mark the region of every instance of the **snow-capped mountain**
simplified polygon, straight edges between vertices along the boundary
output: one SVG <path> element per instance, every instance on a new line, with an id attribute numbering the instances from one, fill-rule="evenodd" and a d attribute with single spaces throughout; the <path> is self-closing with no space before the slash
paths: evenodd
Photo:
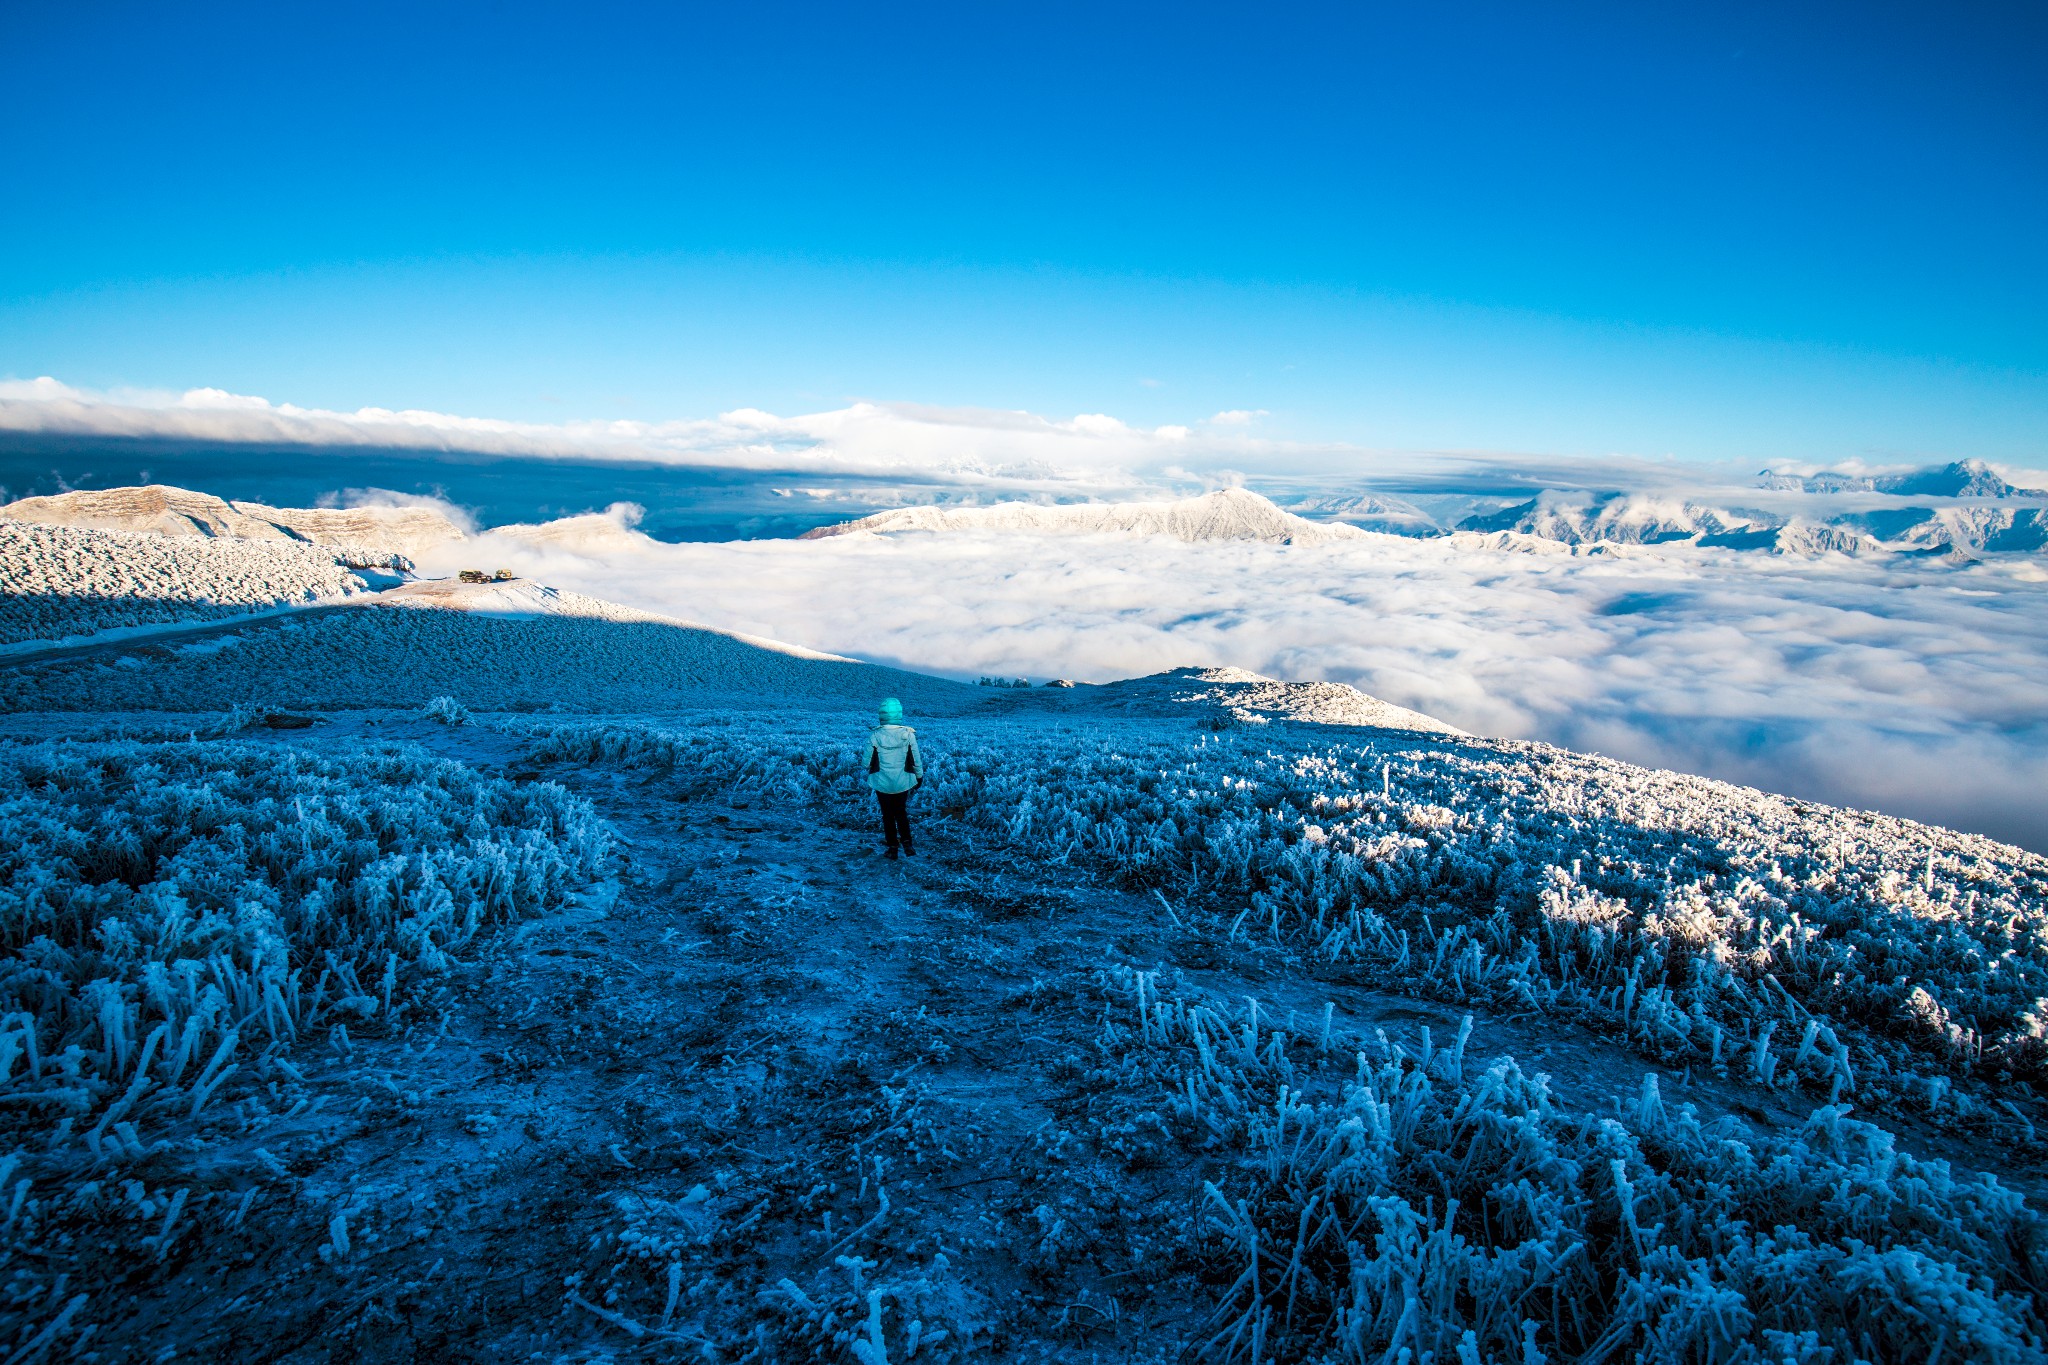
<path id="1" fill-rule="evenodd" d="M 895 509 L 806 533 L 805 540 L 864 533 L 886 535 L 913 532 L 1022 532 L 1057 535 L 1112 534 L 1165 536 L 1184 541 L 1255 541 L 1276 544 L 1312 545 L 1359 538 L 1367 533 L 1349 525 L 1316 521 L 1284 511 L 1264 497 L 1243 489 L 1233 488 L 1181 500 L 1108 504 L 1062 504 L 1006 503 L 985 507 Z"/>
<path id="2" fill-rule="evenodd" d="M 1874 492 L 1910 496 L 1979 499 L 1997 499 L 2044 496 L 2041 490 L 2022 489 L 2006 481 L 1981 460 L 1970 459 L 1889 475 L 1864 476 L 1828 473 L 1807 475 L 1765 469 L 1758 476 L 1758 486 L 1769 490 L 1823 493 Z"/>
<path id="3" fill-rule="evenodd" d="M 1760 530 L 1763 519 L 1690 502 L 1639 495 L 1599 495 L 1547 492 L 1529 501 L 1489 514 L 1471 516 L 1459 523 L 1459 530 L 1482 532 L 1512 531 L 1570 544 L 1601 542 L 1628 544 L 1656 544 Z"/>
<path id="4" fill-rule="evenodd" d="M 1826 553 L 1865 554 L 1883 549 L 1875 538 L 1859 529 L 1753 511 L 1735 511 L 1694 502 L 1641 495 L 1546 493 L 1530 501 L 1487 514 L 1470 517 L 1459 524 L 1459 531 L 1484 535 L 1517 535 L 1568 546 L 1664 546 L 1681 544 L 1809 557 Z"/>
<path id="5" fill-rule="evenodd" d="M 370 590 L 367 578 L 397 577 L 350 569 L 328 548 L 288 540 L 123 531 L 0 520 L 0 652 L 21 653 L 113 632 L 141 633 L 155 627 L 186 626 L 354 597 Z"/>
<path id="6" fill-rule="evenodd" d="M 1568 545 L 1692 545 L 1793 555 L 1945 552 L 1963 555 L 2039 552 L 2048 541 L 2048 508 L 2010 503 L 2025 492 L 1999 482 L 1998 506 L 1960 497 L 1946 505 L 1861 506 L 1841 511 L 1819 503 L 1803 512 L 1730 508 L 1639 494 L 1551 492 L 1495 512 L 1467 517 L 1458 530 L 1486 534 L 1510 532 Z"/>
<path id="7" fill-rule="evenodd" d="M 2048 507 L 1964 504 L 1944 507 L 1914 507 L 1846 513 L 1832 519 L 1835 526 L 1860 529 L 1892 548 L 1909 552 L 1946 552 L 1962 555 L 2040 552 L 2048 543 Z"/>

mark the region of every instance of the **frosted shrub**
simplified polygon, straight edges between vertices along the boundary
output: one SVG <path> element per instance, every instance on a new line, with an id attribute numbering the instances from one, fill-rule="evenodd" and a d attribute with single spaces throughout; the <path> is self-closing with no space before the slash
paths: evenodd
<path id="1" fill-rule="evenodd" d="M 975 824 L 1059 859 L 1106 865 L 1132 884 L 1245 898 L 1251 927 L 1328 960 L 1384 963 L 1438 995 L 1611 1017 L 1648 1053 L 1728 1065 L 1747 1047 L 1780 1059 L 1776 1080 L 1852 1094 L 1862 1082 L 1840 1025 L 1864 1025 L 1892 1063 L 1917 1053 L 1947 1071 L 2048 1079 L 2048 1054 L 2029 1019 L 2048 987 L 2048 861 L 1987 840 L 1859 813 L 1806 808 L 1757 792 L 1523 744 L 1307 742 L 1295 735 L 1218 736 L 1198 745 L 1157 735 L 1025 743 L 959 743 L 935 772 L 932 796 Z"/>
<path id="2" fill-rule="evenodd" d="M 472 719 L 469 709 L 448 696 L 439 696 L 430 700 L 422 709 L 422 715 L 426 718 L 440 721 L 451 726 L 464 725 Z"/>
<path id="3" fill-rule="evenodd" d="M 1504 1058 L 1478 1069 L 1456 1048 L 1405 1047 L 1381 1037 L 1354 1054 L 1276 1032 L 1250 1014 L 1164 997 L 1146 977 L 1120 971 L 1102 1046 L 1116 1057 L 1149 1057 L 1178 1111 L 1232 1156 L 1227 1174 L 1208 1186 L 1197 1252 L 1227 1288 L 1199 1353 L 1209 1360 L 1579 1360 L 1718 1361 L 1962 1359 L 2012 1363 L 2042 1360 L 2042 1322 L 2033 1292 L 2048 1272 L 2048 1230 L 2017 1193 L 1896 1151 L 1890 1134 L 1823 1106 L 1793 1135 L 1764 1137 L 1662 1102 L 1655 1075 L 1611 1117 L 1575 1116 L 1557 1108 L 1545 1080 Z"/>
<path id="4" fill-rule="evenodd" d="M 86 1117 L 106 1105 L 93 1135 L 144 1105 L 196 1115 L 243 1055 L 287 1044 L 312 1027 L 386 1020 L 419 976 L 433 973 L 481 927 L 541 909 L 596 874 L 610 843 L 587 805 L 550 784 L 514 785 L 405 747 L 384 745 L 325 759 L 255 743 L 0 744 L 0 1085 L 41 1092 L 44 1108 Z"/>

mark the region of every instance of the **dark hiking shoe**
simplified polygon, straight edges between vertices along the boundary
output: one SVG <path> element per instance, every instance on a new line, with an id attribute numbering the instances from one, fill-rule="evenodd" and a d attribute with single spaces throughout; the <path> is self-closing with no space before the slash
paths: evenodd
<path id="1" fill-rule="evenodd" d="M 915 857 L 915 850 L 913 844 L 907 840 L 901 845 L 903 857 Z"/>
<path id="2" fill-rule="evenodd" d="M 897 846 L 892 844 L 886 847 L 884 857 L 890 860 L 896 860 L 899 855 Z"/>

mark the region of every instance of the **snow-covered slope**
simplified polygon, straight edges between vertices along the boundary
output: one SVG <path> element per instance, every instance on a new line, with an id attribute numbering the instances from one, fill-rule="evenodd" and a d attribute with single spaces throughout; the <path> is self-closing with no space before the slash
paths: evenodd
<path id="1" fill-rule="evenodd" d="M 239 501 L 231 504 L 237 513 L 334 550 L 348 562 L 380 563 L 393 553 L 412 560 L 433 549 L 465 539 L 465 532 L 445 515 L 429 508 L 413 507 L 300 508 L 284 509 Z"/>
<path id="2" fill-rule="evenodd" d="M 560 518 L 540 523 L 517 523 L 492 528 L 485 538 L 487 542 L 504 541 L 532 549 L 563 551 L 591 558 L 634 555 L 649 544 L 649 537 L 635 530 L 642 509 L 630 504 L 615 504 L 605 511 Z"/>
<path id="3" fill-rule="evenodd" d="M 1344 524 L 1317 522 L 1284 511 L 1265 498 L 1242 489 L 1226 489 L 1196 497 L 1164 502 L 1047 505 L 1011 502 L 987 507 L 953 508 L 923 507 L 897 509 L 805 533 L 806 540 L 859 533 L 891 534 L 907 532 L 1023 532 L 1037 534 L 1115 534 L 1168 536 L 1184 541 L 1247 541 L 1307 545 L 1359 538 L 1369 533 Z"/>
<path id="4" fill-rule="evenodd" d="M 297 542 L 173 535 L 0 521 L 0 647 L 18 649 L 137 627 L 216 620 L 265 609 L 349 596 L 368 590 L 364 578 L 337 563 L 331 551 Z"/>
<path id="5" fill-rule="evenodd" d="M 462 539 L 464 532 L 440 512 L 420 507 L 365 507 L 345 509 L 280 509 L 249 502 L 231 502 L 210 495 L 162 485 L 83 491 L 23 499 L 0 507 L 0 520 L 176 536 L 229 537 L 258 540 L 295 540 L 331 548 L 343 561 L 364 566 L 388 563 L 393 555 L 413 558 L 439 545 Z"/>

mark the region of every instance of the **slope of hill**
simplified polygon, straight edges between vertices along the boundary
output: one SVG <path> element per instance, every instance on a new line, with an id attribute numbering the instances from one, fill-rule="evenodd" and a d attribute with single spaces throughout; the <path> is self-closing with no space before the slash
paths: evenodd
<path id="1" fill-rule="evenodd" d="M 1142 678 L 1123 680 L 1088 689 L 1087 703 L 1094 708 L 1192 712 L 1221 729 L 1224 720 L 1257 723 L 1273 720 L 1303 721 L 1321 725 L 1392 729 L 1443 735 L 1462 735 L 1466 733 L 1435 718 L 1384 701 L 1345 684 L 1285 682 L 1239 668 L 1198 668 L 1188 667 Z M 1059 704 L 1059 694 L 1034 693 L 1040 706 Z"/>
<path id="2" fill-rule="evenodd" d="M 660 712 L 711 698 L 817 701 L 838 696 L 851 709 L 865 710 L 885 691 L 920 705 L 957 706 L 976 694 L 969 686 L 701 627 L 528 583 L 468 585 L 435 581 L 405 585 L 351 610 L 277 621 L 261 628 L 192 643 L 145 645 L 120 658 L 100 654 L 17 666 L 0 674 L 0 712 L 162 710 L 192 712 L 250 703 L 307 708 L 416 707 L 440 695 L 480 709 L 557 708 L 586 711 Z"/>
<path id="3" fill-rule="evenodd" d="M 231 537 L 258 540 L 295 540 L 331 548 L 344 561 L 359 567 L 389 565 L 393 556 L 413 558 L 439 545 L 462 539 L 464 532 L 440 513 L 426 508 L 279 509 L 248 502 L 233 502 L 175 487 L 154 485 L 103 490 L 85 490 L 22 499 L 0 507 L 0 520 L 176 536 Z"/>
<path id="4" fill-rule="evenodd" d="M 1361 537 L 1367 533 L 1347 525 L 1312 521 L 1281 510 L 1266 498 L 1242 489 L 1225 489 L 1197 497 L 1163 502 L 1047 505 L 1011 502 L 987 507 L 951 508 L 923 507 L 897 509 L 805 533 L 805 540 L 858 533 L 893 534 L 908 532 L 1027 532 L 1039 534 L 1119 534 L 1168 536 L 1185 541 L 1248 541 L 1308 545 Z"/>
<path id="5" fill-rule="evenodd" d="M 330 551 L 301 543 L 155 534 L 0 521 L 0 648 L 17 650 L 120 630 L 230 618 L 262 610 L 360 594 L 369 589 L 363 577 L 338 564 Z"/>

